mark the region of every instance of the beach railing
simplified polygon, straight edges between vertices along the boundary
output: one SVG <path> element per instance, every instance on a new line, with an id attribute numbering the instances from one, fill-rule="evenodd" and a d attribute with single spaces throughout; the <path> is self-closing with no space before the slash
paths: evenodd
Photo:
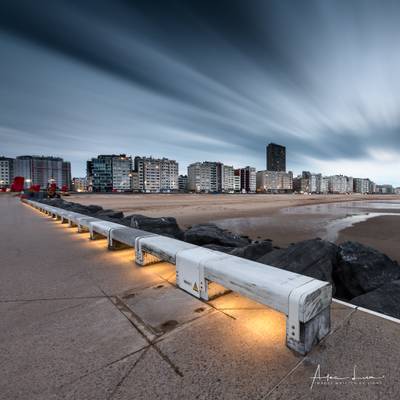
<path id="1" fill-rule="evenodd" d="M 92 240 L 106 237 L 109 249 L 117 249 L 123 247 L 135 248 L 135 262 L 142 266 L 161 261 L 166 261 L 176 265 L 176 278 L 177 286 L 194 296 L 208 301 L 208 287 L 211 282 L 215 282 L 229 289 L 286 315 L 286 343 L 288 347 L 303 355 L 309 352 L 313 346 L 330 332 L 330 307 L 332 299 L 332 287 L 329 283 L 281 269 L 205 248 L 168 237 L 147 232 L 115 223 L 73 212 L 24 198 L 24 202 L 57 219 L 78 227 L 78 231 L 88 231 Z"/>

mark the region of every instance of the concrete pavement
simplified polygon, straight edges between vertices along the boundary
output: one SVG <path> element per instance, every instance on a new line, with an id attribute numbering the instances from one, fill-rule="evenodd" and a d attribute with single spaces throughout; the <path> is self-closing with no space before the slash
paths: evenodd
<path id="1" fill-rule="evenodd" d="M 175 287 L 175 266 L 165 263 L 144 267 L 134 264 L 133 250 L 107 251 L 105 241 L 90 241 L 87 234 L 77 234 L 76 230 L 54 221 L 7 194 L 1 194 L 0 203 L 0 399 L 265 399 L 398 399 L 400 395 L 400 324 L 341 304 L 335 304 L 332 310 L 333 332 L 305 358 L 297 355 L 285 347 L 285 323 L 283 315 L 233 293 L 226 294 L 207 303 L 201 302 Z M 337 378 L 326 379 L 326 373 Z"/>

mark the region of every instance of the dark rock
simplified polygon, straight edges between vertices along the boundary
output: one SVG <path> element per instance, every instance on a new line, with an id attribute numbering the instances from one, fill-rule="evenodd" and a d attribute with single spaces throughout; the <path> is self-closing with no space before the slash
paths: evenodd
<path id="1" fill-rule="evenodd" d="M 313 239 L 299 242 L 284 249 L 275 250 L 259 258 L 257 261 L 261 263 L 277 267 L 324 281 L 327 281 L 333 284 L 332 271 L 336 265 L 338 247 L 334 244 L 320 239 Z"/>
<path id="2" fill-rule="evenodd" d="M 94 214 L 99 212 L 103 210 L 104 209 L 100 206 L 94 205 L 87 205 L 89 206 L 85 206 L 89 213 Z"/>
<path id="3" fill-rule="evenodd" d="M 197 224 L 199 225 L 194 225 L 190 228 L 184 233 L 184 241 L 201 246 L 205 245 L 212 244 L 223 246 L 234 247 L 239 247 L 248 245 L 250 243 L 249 239 L 244 238 L 240 236 L 224 230 L 220 228 L 213 224 Z"/>
<path id="4" fill-rule="evenodd" d="M 273 250 L 271 241 L 260 241 L 258 242 L 254 242 L 246 246 L 233 249 L 230 253 L 232 255 L 255 261 Z"/>
<path id="5" fill-rule="evenodd" d="M 183 239 L 183 233 L 179 227 L 175 218 L 171 217 L 152 218 L 141 215 L 131 215 L 130 218 L 130 226 L 134 228 L 143 230 L 149 232 L 172 237 L 179 239 Z"/>
<path id="6" fill-rule="evenodd" d="M 350 302 L 356 305 L 362 307 L 391 316 L 396 318 L 400 318 L 400 280 L 396 280 L 386 284 L 374 290 L 367 293 L 354 298 Z"/>
<path id="7" fill-rule="evenodd" d="M 339 246 L 339 255 L 337 268 L 334 271 L 333 276 L 338 288 L 337 297 L 345 299 L 351 299 L 371 291 L 387 283 L 400 278 L 400 266 L 384 254 L 374 249 L 356 242 L 347 241 Z"/>
<path id="8" fill-rule="evenodd" d="M 101 219 L 107 218 L 116 219 L 121 219 L 124 217 L 123 212 L 119 211 L 109 210 L 103 210 L 103 209 L 100 211 L 95 213 L 94 216 Z"/>
<path id="9" fill-rule="evenodd" d="M 204 247 L 213 250 L 222 252 L 227 253 L 229 253 L 234 249 L 236 248 L 228 246 L 224 246 L 213 244 L 208 244 L 203 246 Z"/>

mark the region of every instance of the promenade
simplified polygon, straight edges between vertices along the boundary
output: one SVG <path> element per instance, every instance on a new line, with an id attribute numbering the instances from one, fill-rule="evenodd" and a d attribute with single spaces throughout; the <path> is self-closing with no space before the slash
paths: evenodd
<path id="1" fill-rule="evenodd" d="M 304 358 L 285 347 L 285 316 L 233 293 L 226 294 L 206 303 L 195 298 L 175 287 L 175 267 L 167 262 L 140 268 L 135 264 L 133 250 L 107 251 L 106 240 L 90 241 L 88 234 L 76 234 L 76 228 L 69 228 L 47 217 L 8 194 L 0 194 L 0 399 L 94 399 L 252 399 L 329 399 L 400 399 L 400 323 L 338 303 L 332 305 L 332 333 Z M 336 378 L 324 379 L 327 374 Z"/>

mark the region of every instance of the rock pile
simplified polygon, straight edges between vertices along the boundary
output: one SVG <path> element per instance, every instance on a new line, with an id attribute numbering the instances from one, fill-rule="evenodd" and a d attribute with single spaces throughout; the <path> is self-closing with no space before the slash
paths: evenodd
<path id="1" fill-rule="evenodd" d="M 374 249 L 356 242 L 346 242 L 339 245 L 319 239 L 306 240 L 292 245 L 284 249 L 274 249 L 270 240 L 258 241 L 252 241 L 247 237 L 238 235 L 220 228 L 213 224 L 201 224 L 195 225 L 184 231 L 180 229 L 175 218 L 170 217 L 152 218 L 141 215 L 133 215 L 125 217 L 122 212 L 111 210 L 105 210 L 101 207 L 96 205 L 85 206 L 78 203 L 68 202 L 61 199 L 42 199 L 43 203 L 143 230 L 154 233 L 183 240 L 187 242 L 290 271 L 332 283 L 335 297 L 372 310 L 400 318 L 400 265 L 384 254 Z"/>

